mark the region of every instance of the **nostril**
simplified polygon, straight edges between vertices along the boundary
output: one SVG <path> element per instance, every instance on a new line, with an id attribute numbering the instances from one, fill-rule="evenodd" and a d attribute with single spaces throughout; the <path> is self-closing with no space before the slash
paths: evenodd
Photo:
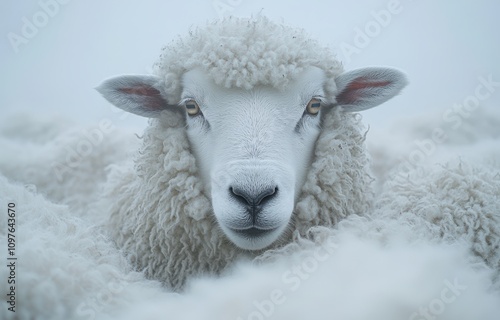
<path id="1" fill-rule="evenodd" d="M 242 189 L 235 187 L 230 187 L 229 190 L 230 194 L 239 202 L 245 205 L 256 206 L 260 205 L 272 199 L 276 195 L 278 191 L 278 187 L 268 188 L 266 189 L 257 193 L 257 192 L 252 193 Z"/>
<path id="2" fill-rule="evenodd" d="M 257 205 L 263 204 L 264 203 L 270 200 L 277 194 L 278 188 L 276 187 L 272 188 L 267 189 L 260 194 L 259 195 L 255 200 L 254 204 Z"/>
<path id="3" fill-rule="evenodd" d="M 229 190 L 236 200 L 245 205 L 252 205 L 253 201 L 244 191 L 238 188 L 236 188 L 230 187 Z"/>

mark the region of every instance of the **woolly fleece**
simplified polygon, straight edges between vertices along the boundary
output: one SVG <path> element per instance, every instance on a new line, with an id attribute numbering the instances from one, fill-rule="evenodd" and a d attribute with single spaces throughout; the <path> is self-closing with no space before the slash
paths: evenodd
<path id="1" fill-rule="evenodd" d="M 21 114 L 1 120 L 0 131 L 0 144 L 5 155 L 15 155 L 14 159 L 10 156 L 0 157 L 0 173 L 11 180 L 31 185 L 31 188 L 57 203 L 65 204 L 82 215 L 92 213 L 86 209 L 98 200 L 99 187 L 106 179 L 106 167 L 113 163 L 118 163 L 133 156 L 139 146 L 138 141 L 133 134 L 117 127 L 108 119 L 103 119 L 96 126 L 84 126 L 78 125 L 65 118 L 41 116 L 36 117 L 29 114 Z"/>
<path id="2" fill-rule="evenodd" d="M 500 294 L 499 275 L 499 218 L 500 170 L 497 162 L 475 162 L 454 161 L 444 165 L 426 166 L 410 172 L 403 177 L 397 172 L 387 172 L 388 179 L 372 210 L 362 216 L 351 214 L 330 228 L 316 227 L 301 235 L 295 234 L 292 242 L 283 247 L 269 250 L 255 258 L 226 269 L 220 276 L 192 277 L 182 295 L 171 294 L 157 282 L 146 280 L 143 273 L 137 273 L 108 237 L 105 229 L 95 225 L 96 215 L 83 214 L 85 210 L 75 211 L 66 206 L 54 204 L 40 196 L 33 185 L 21 186 L 0 178 L 0 199 L 2 203 L 15 202 L 18 216 L 18 256 L 23 258 L 17 269 L 19 289 L 17 293 L 18 313 L 14 314 L 2 307 L 0 317 L 7 319 L 99 319 L 162 319 L 167 315 L 177 319 L 248 319 L 252 313 L 260 312 L 255 304 L 269 299 L 273 290 L 281 290 L 286 300 L 283 304 L 276 305 L 272 315 L 278 319 L 313 317 L 317 319 L 343 318 L 385 320 L 407 318 L 439 300 L 446 281 L 457 282 L 464 288 L 456 298 L 456 303 L 446 304 L 440 318 L 453 320 L 498 319 Z M 29 164 L 27 155 L 44 154 L 58 149 L 47 142 L 45 151 L 39 144 L 43 140 L 37 132 L 50 125 L 46 121 L 37 126 L 33 120 L 26 132 L 11 119 L 11 129 L 2 132 L 1 147 L 21 144 L 26 148 L 24 154 L 17 154 L 19 166 Z M 283 277 L 298 267 L 308 268 L 307 279 L 299 282 L 284 282 Z M 310 263 L 319 248 L 331 248 L 328 259 Z M 60 128 L 49 134 L 53 142 L 67 137 L 67 128 Z M 0 219 L 0 242 L 6 243 L 6 219 Z M 100 159 L 100 153 L 109 154 L 108 148 L 96 148 L 91 159 Z M 168 121 L 164 124 L 173 134 L 178 123 Z M 345 114 L 332 112 L 329 119 L 340 121 Z M 7 268 L 0 268 L 0 277 L 7 279 Z M 393 162 L 397 154 L 389 152 L 386 160 Z M 10 167 L 3 163 L 2 170 L 12 175 Z M 125 139 L 119 147 L 125 149 L 130 142 Z M 26 133 L 16 137 L 12 137 L 11 131 Z M 176 161 L 170 162 L 175 168 L 183 167 Z M 40 170 L 38 180 L 47 176 Z M 60 152 L 64 153 L 66 145 L 62 143 Z M 1 294 L 6 294 L 6 287 L 2 285 Z M 190 214 L 197 218 L 195 209 Z M 444 152 L 450 147 L 443 144 Z M 357 116 L 350 119 L 357 123 Z M 21 140 L 34 143 L 22 144 Z M 33 160 L 35 164 L 48 166 Z"/>
<path id="3" fill-rule="evenodd" d="M 178 319 L 249 319 L 265 312 L 277 319 L 355 319 L 394 320 L 422 316 L 422 310 L 439 310 L 440 319 L 459 320 L 481 319 L 498 320 L 500 292 L 498 281 L 498 268 L 492 269 L 470 252 L 473 237 L 467 236 L 473 229 L 463 237 L 447 237 L 451 244 L 444 243 L 435 234 L 434 230 L 451 231 L 458 235 L 461 230 L 453 220 L 434 220 L 419 214 L 426 205 L 440 209 L 448 207 L 448 193 L 456 189 L 447 182 L 479 179 L 484 182 L 473 187 L 478 198 L 470 197 L 461 203 L 465 208 L 477 205 L 476 199 L 483 199 L 489 208 L 486 213 L 500 212 L 500 204 L 492 195 L 500 186 L 498 182 L 499 169 L 467 165 L 462 163 L 428 169 L 418 185 L 409 180 L 394 184 L 386 190 L 378 209 L 368 216 L 351 215 L 332 228 L 316 227 L 283 248 L 268 251 L 250 263 L 244 260 L 220 276 L 191 279 L 183 295 L 170 294 L 156 282 L 145 280 L 142 274 L 133 272 L 119 251 L 103 233 L 103 229 L 75 216 L 67 207 L 53 204 L 26 188 L 0 178 L 0 201 L 17 203 L 19 234 L 18 256 L 33 263 L 20 263 L 17 270 L 19 274 L 17 298 L 19 308 L 17 315 L 1 308 L 0 316 L 5 319 L 69 319 L 162 319 L 167 316 Z M 441 192 L 422 194 L 418 199 L 412 196 L 414 190 L 428 190 L 439 187 Z M 262 307 L 278 291 L 281 303 Z M 5 241 L 6 219 L 0 220 L 0 241 Z M 7 268 L 0 268 L 0 277 L 7 278 Z M 299 267 L 306 276 L 301 278 L 295 273 Z M 6 286 L 1 286 L 0 293 L 6 295 Z M 443 301 L 443 291 L 447 288 L 447 300 Z M 418 210 L 411 209 L 416 201 Z M 393 201 L 385 203 L 392 196 Z"/>

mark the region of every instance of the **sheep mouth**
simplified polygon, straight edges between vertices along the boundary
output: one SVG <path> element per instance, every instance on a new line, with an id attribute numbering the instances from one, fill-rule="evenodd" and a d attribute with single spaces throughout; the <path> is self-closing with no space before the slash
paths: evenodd
<path id="1" fill-rule="evenodd" d="M 249 238 L 257 238 L 273 232 L 277 230 L 278 228 L 267 229 L 263 229 L 255 227 L 249 227 L 251 228 L 241 229 L 232 229 L 230 230 L 237 234 Z"/>

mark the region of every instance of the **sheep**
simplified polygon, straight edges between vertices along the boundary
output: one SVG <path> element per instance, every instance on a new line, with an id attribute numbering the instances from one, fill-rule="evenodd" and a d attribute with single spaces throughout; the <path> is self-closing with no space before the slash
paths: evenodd
<path id="1" fill-rule="evenodd" d="M 113 238 L 138 270 L 144 270 L 148 277 L 162 280 L 169 288 L 181 289 L 187 278 L 207 273 L 218 274 L 240 256 L 255 256 L 290 242 L 295 232 L 303 236 L 313 226 L 331 227 L 349 215 L 368 211 L 372 203 L 371 178 L 363 142 L 365 137 L 357 112 L 374 107 L 397 95 L 406 84 L 405 75 L 396 69 L 374 67 L 345 72 L 327 48 L 312 40 L 302 30 L 281 26 L 262 17 L 249 19 L 228 18 L 193 31 L 189 36 L 165 47 L 156 68 L 156 75 L 122 75 L 105 80 L 97 89 L 110 103 L 128 112 L 151 118 L 149 127 L 145 130 L 142 146 L 132 165 L 113 168 L 103 196 L 110 202 L 104 211 L 110 213 L 109 226 Z"/>
<path id="2" fill-rule="evenodd" d="M 500 171 L 497 163 L 459 162 L 424 168 L 423 172 L 409 172 L 407 176 L 384 174 L 389 179 L 376 199 L 370 189 L 372 179 L 364 143 L 366 133 L 356 113 L 390 98 L 401 89 L 382 82 L 373 90 L 353 81 L 363 75 L 388 76 L 403 85 L 405 80 L 398 71 L 383 69 L 367 69 L 343 73 L 339 63 L 331 70 L 320 61 L 336 61 L 319 47 L 316 53 L 325 52 L 325 60 L 316 61 L 301 51 L 304 43 L 316 45 L 299 31 L 280 26 L 261 18 L 223 21 L 194 32 L 192 36 L 168 47 L 162 58 L 190 46 L 217 46 L 225 37 L 204 43 L 196 40 L 220 36 L 215 31 L 221 29 L 239 34 L 251 25 L 250 34 L 259 34 L 261 23 L 269 37 L 305 40 L 289 44 L 304 60 L 277 68 L 277 75 L 260 66 L 261 74 L 230 72 L 239 65 L 235 62 L 223 66 L 228 78 L 220 77 L 210 61 L 192 70 L 183 70 L 183 63 L 195 65 L 196 59 L 177 59 L 170 65 L 158 64 L 158 76 L 130 76 L 112 79 L 99 88 L 109 99 L 128 111 L 154 116 L 142 138 L 142 146 L 134 159 L 125 164 L 114 164 L 102 190 L 97 184 L 90 194 L 103 193 L 93 215 L 76 209 L 85 195 L 71 197 L 67 206 L 54 203 L 65 202 L 65 193 L 53 186 L 41 185 L 42 177 L 16 175 L 9 170 L 29 165 L 26 155 L 13 154 L 10 163 L 0 162 L 1 172 L 12 180 L 0 177 L 0 203 L 18 203 L 19 255 L 23 260 L 37 263 L 19 263 L 19 313 L 14 314 L 2 307 L 0 318 L 103 319 L 155 319 L 169 316 L 177 319 L 253 319 L 271 316 L 278 319 L 302 318 L 411 319 L 438 317 L 445 319 L 497 319 L 499 314 L 500 226 Z M 219 164 L 217 139 L 204 144 L 212 136 L 206 129 L 201 138 L 188 122 L 202 114 L 211 127 L 217 128 L 207 106 L 226 106 L 233 92 L 254 94 L 238 103 L 254 101 L 265 93 L 266 102 L 292 111 L 283 118 L 293 117 L 294 103 L 284 105 L 291 95 L 311 89 L 319 78 L 324 79 L 324 96 L 309 105 L 308 97 L 301 97 L 303 112 L 314 121 L 298 127 L 298 133 L 310 132 L 310 137 L 292 147 L 310 151 L 305 167 L 289 166 L 282 170 L 292 170 L 294 183 L 288 183 L 295 207 L 282 234 L 267 238 L 241 239 L 223 229 L 224 215 L 217 215 L 213 191 L 232 177 L 230 164 L 222 172 L 222 179 L 210 179 L 210 164 Z M 265 145 L 269 140 L 281 141 L 283 132 L 273 132 L 274 126 L 263 126 L 255 142 L 241 143 L 227 156 L 238 156 L 239 152 L 280 157 Z M 227 96 L 214 96 L 215 104 L 191 98 L 177 105 L 186 86 L 196 84 L 197 89 L 216 86 L 211 92 L 229 92 Z M 112 140 L 95 149 L 89 160 L 97 164 L 101 154 L 117 160 L 127 153 L 112 153 Z M 137 109 L 137 105 L 156 107 L 159 97 L 179 95 L 166 110 Z M 66 181 L 61 187 L 86 193 L 76 185 L 83 172 L 67 172 Z M 6 243 L 7 219 L 0 219 L 0 242 Z M 1 147 L 17 144 L 2 129 Z M 56 141 L 79 142 L 77 137 L 61 132 Z M 343 94 L 346 88 L 369 95 L 369 99 L 351 100 L 362 96 Z M 110 213 L 107 226 L 98 226 L 93 219 Z M 24 188 L 11 180 L 36 184 L 37 189 Z M 265 57 L 272 58 L 277 51 L 291 61 L 286 50 L 274 50 Z M 279 175 L 280 171 L 270 170 L 264 181 Z M 238 123 L 238 133 L 243 136 L 247 123 Z M 221 109 L 232 116 L 245 110 Z M 0 267 L 0 277 L 7 279 L 9 270 Z M 247 206 L 243 197 L 234 201 L 233 205 Z M 6 296 L 10 289 L 2 285 L 0 292 Z M 285 190 L 278 184 L 276 198 Z M 287 143 L 281 142 L 280 150 L 287 150 Z M 181 296 L 170 291 L 185 289 Z M 198 56 L 204 50 L 190 50 Z M 123 85 L 142 84 L 131 89 Z M 55 144 L 48 151 L 60 151 Z M 244 63 L 252 70 L 252 60 Z M 99 166 L 98 181 L 104 171 Z M 50 200 L 35 191 L 40 189 Z M 81 168 L 93 167 L 86 162 Z"/>

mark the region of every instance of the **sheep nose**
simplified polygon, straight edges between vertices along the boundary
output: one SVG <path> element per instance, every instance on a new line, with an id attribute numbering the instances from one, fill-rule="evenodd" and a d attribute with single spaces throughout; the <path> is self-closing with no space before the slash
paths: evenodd
<path id="1" fill-rule="evenodd" d="M 250 208 L 253 216 L 257 214 L 260 210 L 261 206 L 263 205 L 277 195 L 278 187 L 272 187 L 266 188 L 262 190 L 257 190 L 254 192 L 237 187 L 230 187 L 229 190 L 232 197 L 236 200 L 242 204 Z"/>

